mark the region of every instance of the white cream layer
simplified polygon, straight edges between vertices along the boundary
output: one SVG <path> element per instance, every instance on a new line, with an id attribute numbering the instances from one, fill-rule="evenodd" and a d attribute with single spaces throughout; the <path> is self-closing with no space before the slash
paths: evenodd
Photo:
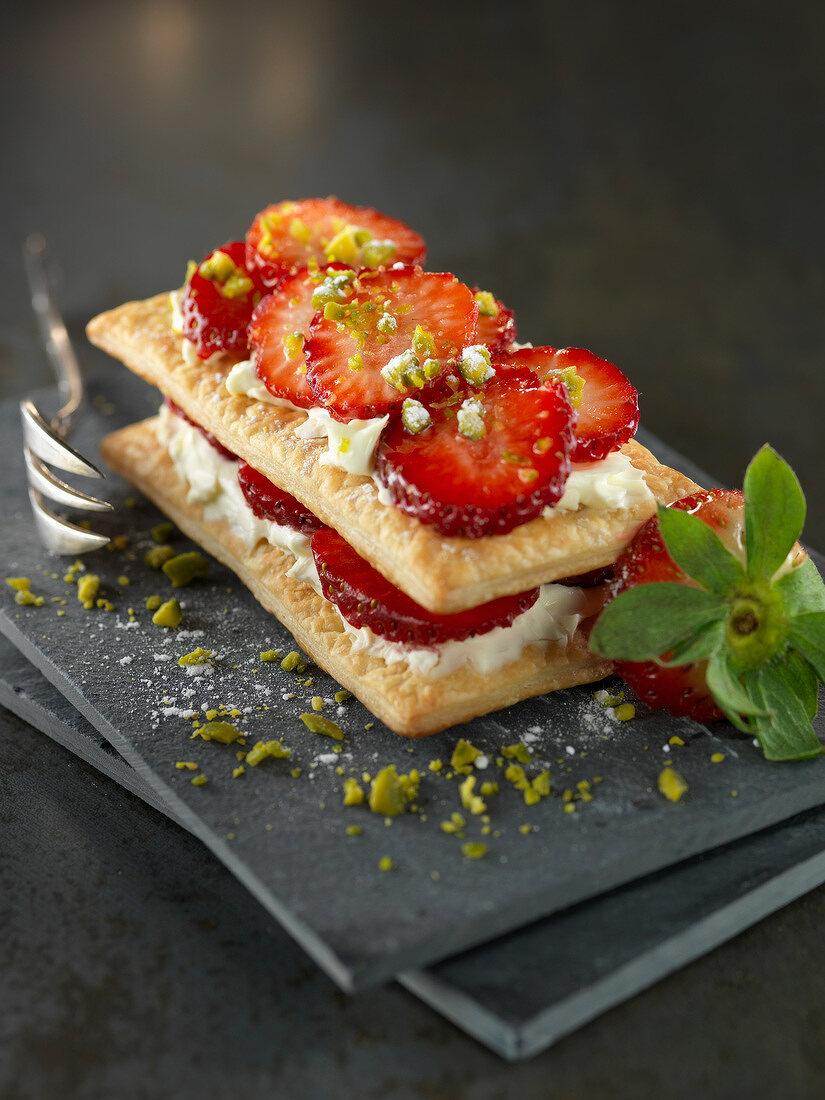
<path id="1" fill-rule="evenodd" d="M 653 500 L 653 496 L 645 481 L 643 473 L 634 467 L 627 456 L 619 451 L 610 454 L 603 460 L 580 464 L 574 464 L 565 486 L 564 493 L 556 505 L 543 509 L 544 518 L 551 518 L 556 511 L 576 511 L 582 506 L 594 510 L 608 510 L 631 507 L 636 504 Z"/>
<path id="2" fill-rule="evenodd" d="M 316 592 L 321 593 L 320 583 L 307 536 L 288 527 L 256 516 L 243 495 L 237 478 L 238 461 L 223 457 L 199 431 L 164 405 L 159 412 L 158 438 L 167 450 L 179 476 L 189 485 L 188 502 L 202 504 L 207 521 L 221 520 L 227 523 L 233 533 L 250 551 L 262 538 L 296 558 L 287 575 L 310 584 Z"/>
<path id="3" fill-rule="evenodd" d="M 387 641 L 377 636 L 367 627 L 355 629 L 341 616 L 341 621 L 352 642 L 354 652 L 366 652 L 391 664 L 404 660 L 414 672 L 435 678 L 448 675 L 468 662 L 481 673 L 490 673 L 519 658 L 526 645 L 559 641 L 567 645 L 582 618 L 587 597 L 582 589 L 555 584 L 542 585 L 537 602 L 507 627 L 497 627 L 487 633 L 460 641 L 450 641 L 434 647 L 413 647 Z M 249 550 L 263 539 L 293 555 L 295 562 L 286 575 L 308 583 L 321 596 L 321 587 L 307 537 L 289 528 L 255 516 L 240 488 L 237 477 L 237 462 L 221 455 L 198 430 L 164 405 L 159 412 L 158 439 L 167 449 L 178 475 L 189 485 L 188 501 L 202 504 L 206 520 L 223 520 Z"/>

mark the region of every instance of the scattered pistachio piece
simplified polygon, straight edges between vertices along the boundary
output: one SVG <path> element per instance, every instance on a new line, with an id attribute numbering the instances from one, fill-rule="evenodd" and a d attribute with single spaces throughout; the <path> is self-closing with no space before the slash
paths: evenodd
<path id="1" fill-rule="evenodd" d="M 343 730 L 334 722 L 322 715 L 315 713 L 306 713 L 299 716 L 304 723 L 311 732 L 331 737 L 337 741 L 343 740 L 344 734 Z"/>
<path id="2" fill-rule="evenodd" d="M 152 620 L 154 624 L 159 626 L 173 628 L 177 627 L 180 623 L 182 618 L 182 612 L 179 602 L 175 597 L 161 604 L 153 616 Z"/>
<path id="3" fill-rule="evenodd" d="M 684 778 L 681 774 L 671 767 L 666 767 L 659 773 L 658 780 L 658 787 L 661 793 L 669 800 L 673 802 L 679 801 L 688 790 L 688 785 Z"/>
<path id="4" fill-rule="evenodd" d="M 419 789 L 420 775 L 415 769 L 408 774 L 398 774 L 394 765 L 389 765 L 379 771 L 372 783 L 369 798 L 369 806 L 372 812 L 391 817 L 396 816 L 404 812 L 408 805 L 415 797 Z"/>
<path id="5" fill-rule="evenodd" d="M 159 544 L 166 543 L 172 536 L 175 530 L 174 523 L 167 521 L 159 524 L 151 529 L 151 535 L 154 541 Z"/>
<path id="6" fill-rule="evenodd" d="M 163 563 L 162 570 L 171 582 L 173 587 L 182 587 L 187 585 L 195 579 L 204 577 L 208 574 L 209 568 L 207 560 L 197 551 L 191 551 L 174 556 Z"/>
<path id="7" fill-rule="evenodd" d="M 246 755 L 245 762 L 253 767 L 257 766 L 261 761 L 267 758 L 282 759 L 288 759 L 291 755 L 291 750 L 284 747 L 280 741 L 276 740 L 271 740 L 267 742 L 259 741 L 253 747 Z"/>
<path id="8" fill-rule="evenodd" d="M 354 778 L 349 778 L 344 781 L 344 792 L 343 805 L 350 806 L 361 805 L 365 800 L 365 794 L 364 790 L 358 782 Z"/>
<path id="9" fill-rule="evenodd" d="M 212 651 L 198 647 L 197 649 L 181 656 L 178 660 L 178 664 L 183 667 L 200 665 L 208 662 L 213 655 Z"/>
<path id="10" fill-rule="evenodd" d="M 155 569 L 161 569 L 164 564 L 175 557 L 175 550 L 169 545 L 162 545 L 153 547 L 145 552 L 144 557 L 144 564 Z"/>
<path id="11" fill-rule="evenodd" d="M 468 842 L 462 843 L 461 850 L 466 859 L 477 860 L 482 858 L 488 853 L 488 846 L 480 842 Z"/>

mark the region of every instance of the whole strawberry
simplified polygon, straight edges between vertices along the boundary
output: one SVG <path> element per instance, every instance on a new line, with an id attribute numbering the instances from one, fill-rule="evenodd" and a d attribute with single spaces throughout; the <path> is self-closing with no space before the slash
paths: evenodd
<path id="1" fill-rule="evenodd" d="M 745 475 L 744 493 L 702 492 L 664 509 L 642 528 L 616 565 L 615 598 L 601 615 L 590 638 L 593 651 L 617 661 L 621 675 L 648 704 L 702 721 L 725 716 L 739 729 L 758 738 L 766 758 L 774 760 L 806 759 L 824 752 L 812 726 L 820 680 L 825 680 L 825 587 L 813 563 L 796 544 L 806 516 L 804 496 L 792 469 L 767 445 L 751 461 Z"/>

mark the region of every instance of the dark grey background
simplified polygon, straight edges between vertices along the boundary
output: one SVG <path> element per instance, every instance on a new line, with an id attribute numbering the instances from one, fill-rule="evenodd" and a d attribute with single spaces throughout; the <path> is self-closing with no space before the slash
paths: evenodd
<path id="1" fill-rule="evenodd" d="M 43 230 L 63 269 L 61 300 L 75 332 L 98 310 L 180 283 L 187 260 L 242 232 L 260 206 L 284 198 L 329 193 L 400 216 L 424 233 L 432 266 L 490 288 L 516 309 L 523 340 L 589 347 L 619 364 L 640 388 L 645 426 L 733 484 L 758 445 L 770 439 L 795 466 L 809 497 L 808 541 L 825 547 L 825 491 L 818 460 L 825 393 L 824 18 L 822 6 L 796 3 L 532 4 L 193 3 L 157 0 L 131 3 L 33 3 L 3 8 L 2 98 L 0 388 L 6 397 L 47 380 L 17 256 L 26 232 Z M 24 730 L 10 720 L 5 725 L 2 859 L 13 950 L 3 959 L 0 1085 L 9 1095 L 233 1095 L 240 1079 L 246 1095 L 341 1095 L 357 1077 L 361 1093 L 388 1096 L 820 1096 L 825 1086 L 824 894 L 815 894 L 525 1066 L 505 1067 L 404 996 L 340 1005 L 335 1045 L 299 1029 L 300 1054 L 285 1046 L 244 1076 L 231 1059 L 235 1021 L 200 1015 L 211 1001 L 192 989 L 192 1028 L 173 1027 L 164 1013 L 170 961 L 187 935 L 200 980 L 226 981 L 213 959 L 234 951 L 203 926 L 176 835 L 170 841 L 168 879 L 110 870 L 116 852 L 89 845 L 84 812 L 63 803 L 53 768 L 35 771 L 23 797 L 4 776 L 28 747 Z M 135 896 L 153 909 L 153 961 L 127 951 Z M 49 955 L 26 955 L 24 934 L 31 920 L 56 921 L 66 913 Z M 127 805 L 118 791 L 118 813 L 138 815 L 135 830 L 152 825 L 150 810 Z M 80 348 L 87 367 L 103 363 L 91 349 Z M 221 878 L 239 908 L 252 904 Z"/>

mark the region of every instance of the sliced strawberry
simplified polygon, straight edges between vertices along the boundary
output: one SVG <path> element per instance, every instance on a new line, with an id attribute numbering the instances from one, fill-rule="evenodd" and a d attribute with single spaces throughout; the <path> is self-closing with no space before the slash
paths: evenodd
<path id="1" fill-rule="evenodd" d="M 257 517 L 266 519 L 309 535 L 325 526 L 309 509 L 290 494 L 276 486 L 262 474 L 244 461 L 240 461 L 238 468 L 238 480 L 244 496 Z"/>
<path id="2" fill-rule="evenodd" d="M 617 671 L 643 701 L 653 709 L 665 709 L 674 715 L 691 717 L 700 723 L 723 718 L 705 682 L 705 661 L 669 668 L 652 661 L 635 662 L 616 661 Z M 641 527 L 630 544 L 615 563 L 615 579 L 610 586 L 611 598 L 636 585 L 667 581 L 693 585 L 667 551 L 660 533 L 658 518 L 654 517 Z M 728 549 L 743 560 L 744 497 L 740 491 L 711 490 L 703 491 L 680 500 L 670 506 L 696 515 L 715 530 Z"/>
<path id="3" fill-rule="evenodd" d="M 414 602 L 355 552 L 351 546 L 333 529 L 325 528 L 313 535 L 311 545 L 325 597 L 337 606 L 343 617 L 356 628 L 367 626 L 376 634 L 389 641 L 418 646 L 432 646 L 451 640 L 460 640 L 488 632 L 498 626 L 509 626 L 516 617 L 533 606 L 539 595 L 538 588 L 512 596 L 503 597 L 457 614 L 436 615 Z"/>
<path id="4" fill-rule="evenodd" d="M 257 278 L 245 269 L 245 242 L 230 242 L 213 251 L 195 269 L 187 281 L 181 304 L 184 336 L 194 344 L 199 358 L 206 359 L 218 351 L 247 353 L 247 328 L 255 306 L 261 298 L 262 287 Z"/>
<path id="5" fill-rule="evenodd" d="M 318 403 L 342 420 L 379 417 L 398 409 L 406 396 L 417 393 L 421 386 L 415 382 L 406 383 L 395 374 L 395 385 L 387 381 L 382 371 L 389 372 L 417 349 L 414 361 L 421 373 L 418 383 L 423 384 L 426 362 L 434 365 L 426 369 L 429 379 L 458 357 L 463 348 L 475 342 L 478 307 L 468 287 L 449 274 L 423 273 L 420 268 L 410 266 L 362 273 L 355 279 L 345 300 L 335 300 L 314 316 L 304 350 L 307 363 L 307 380 Z M 425 331 L 430 340 L 415 342 L 417 330 Z"/>
<path id="6" fill-rule="evenodd" d="M 479 305 L 477 341 L 488 347 L 493 357 L 508 350 L 518 337 L 513 311 L 508 308 L 498 299 L 488 292 L 473 287 L 474 296 Z"/>
<path id="7" fill-rule="evenodd" d="M 460 386 L 454 397 L 430 405 L 431 425 L 413 435 L 402 420 L 389 425 L 378 451 L 377 476 L 396 506 L 444 535 L 473 538 L 504 533 L 538 515 L 545 506 L 555 504 L 561 497 L 569 471 L 575 419 L 566 387 L 556 379 L 538 380 L 533 372 L 525 370 L 494 376 L 481 391 Z"/>
<path id="8" fill-rule="evenodd" d="M 635 435 L 639 422 L 638 393 L 626 377 L 617 367 L 586 350 L 570 348 L 558 350 L 551 347 L 537 347 L 518 350 L 500 358 L 500 365 L 517 368 L 530 367 L 542 378 L 573 367 L 584 382 L 579 406 L 575 448 L 571 457 L 574 462 L 582 462 L 600 460 L 619 448 Z"/>
<path id="9" fill-rule="evenodd" d="M 315 404 L 315 398 L 306 380 L 306 363 L 303 349 L 311 321 L 316 311 L 311 300 L 325 273 L 331 270 L 347 270 L 343 265 L 330 265 L 320 271 L 312 273 L 304 269 L 285 279 L 274 292 L 266 296 L 254 310 L 248 332 L 248 337 L 256 372 L 266 387 L 274 396 L 288 400 L 298 407 L 307 408 Z"/>
<path id="10" fill-rule="evenodd" d="M 163 402 L 172 412 L 190 425 L 198 430 L 201 434 L 221 456 L 229 460 L 236 460 L 237 456 L 221 444 L 214 435 L 189 417 L 180 407 L 173 402 L 170 398 L 166 397 Z"/>
<path id="11" fill-rule="evenodd" d="M 267 207 L 257 215 L 246 236 L 247 259 L 250 269 L 256 271 L 266 287 L 274 287 L 284 277 L 314 262 L 323 265 L 337 260 L 356 269 L 403 263 L 423 263 L 426 256 L 426 246 L 422 237 L 402 222 L 367 207 L 354 207 L 331 197 L 282 203 Z"/>

